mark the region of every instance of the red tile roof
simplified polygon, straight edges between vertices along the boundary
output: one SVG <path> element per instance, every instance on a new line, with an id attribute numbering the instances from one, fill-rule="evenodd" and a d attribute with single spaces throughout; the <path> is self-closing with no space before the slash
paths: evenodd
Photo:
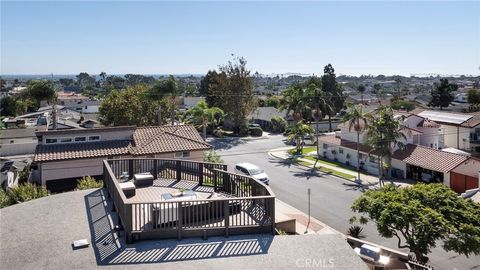
<path id="1" fill-rule="evenodd" d="M 194 127 L 190 125 L 178 125 L 176 126 L 165 126 L 161 127 L 157 126 L 137 128 L 133 136 L 134 141 L 134 145 L 131 150 L 132 155 L 140 155 L 182 151 L 201 150 L 206 150 L 211 148 L 211 145 L 205 142 Z"/>
<path id="2" fill-rule="evenodd" d="M 439 172 L 445 173 L 450 171 L 469 158 L 468 156 L 456 154 L 435 149 L 419 145 L 408 144 L 404 150 L 398 150 L 394 152 L 392 158 L 403 161 L 408 164 Z"/>
<path id="3" fill-rule="evenodd" d="M 205 142 L 194 127 L 190 125 L 179 125 L 175 126 L 159 126 L 132 128 L 135 129 L 132 140 L 118 140 L 80 143 L 64 143 L 43 145 L 43 144 L 37 146 L 36 152 L 33 160 L 37 162 L 76 159 L 103 157 L 119 155 L 148 155 L 173 152 L 203 150 L 211 149 L 211 145 Z M 104 128 L 100 130 L 109 131 L 109 128 Z M 133 127 L 124 127 L 128 129 Z M 93 129 L 85 129 L 90 131 Z"/>
<path id="4" fill-rule="evenodd" d="M 129 152 L 130 141 L 124 140 L 118 140 L 114 141 L 105 141 L 81 143 L 55 144 L 47 145 L 41 144 L 37 146 L 33 161 L 37 162 L 61 160 L 67 160 L 83 158 L 89 158 L 104 157 L 128 154 Z"/>

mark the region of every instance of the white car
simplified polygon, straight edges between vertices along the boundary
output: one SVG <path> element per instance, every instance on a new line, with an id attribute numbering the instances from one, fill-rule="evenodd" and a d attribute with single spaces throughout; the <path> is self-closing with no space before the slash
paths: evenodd
<path id="1" fill-rule="evenodd" d="M 235 165 L 235 173 L 243 175 L 250 176 L 262 182 L 267 185 L 268 185 L 270 180 L 267 174 L 261 169 L 255 165 L 248 163 L 240 163 Z"/>

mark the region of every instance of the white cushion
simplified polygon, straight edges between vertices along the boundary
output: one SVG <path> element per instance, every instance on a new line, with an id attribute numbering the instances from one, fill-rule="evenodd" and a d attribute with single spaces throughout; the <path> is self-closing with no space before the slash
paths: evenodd
<path id="1" fill-rule="evenodd" d="M 135 174 L 134 176 L 135 180 L 152 180 L 154 179 L 153 175 L 152 175 L 149 173 L 145 173 L 143 174 Z"/>
<path id="2" fill-rule="evenodd" d="M 135 186 L 133 182 L 126 182 L 124 183 L 119 183 L 120 188 L 123 190 L 135 189 Z"/>

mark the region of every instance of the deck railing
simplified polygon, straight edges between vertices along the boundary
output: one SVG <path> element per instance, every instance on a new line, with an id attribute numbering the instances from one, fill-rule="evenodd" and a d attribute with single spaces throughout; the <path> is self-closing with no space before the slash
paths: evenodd
<path id="1" fill-rule="evenodd" d="M 178 237 L 179 240 L 184 237 L 197 236 L 229 235 L 234 234 L 275 232 L 275 196 L 269 187 L 251 177 L 228 173 L 226 165 L 182 160 L 150 159 L 116 159 L 118 160 L 104 160 L 104 181 L 115 210 L 118 214 L 118 222 L 125 231 L 127 243 L 134 240 Z M 168 179 L 193 181 L 199 185 L 213 188 L 215 192 L 222 195 L 213 198 L 181 201 L 163 201 L 159 200 L 139 202 L 129 202 L 119 185 L 119 176 L 128 174 L 131 179 L 134 174 L 149 172 L 157 179 Z"/>

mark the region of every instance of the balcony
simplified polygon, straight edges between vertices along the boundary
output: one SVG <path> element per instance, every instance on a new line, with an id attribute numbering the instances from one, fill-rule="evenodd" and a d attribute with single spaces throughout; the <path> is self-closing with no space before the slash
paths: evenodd
<path id="1" fill-rule="evenodd" d="M 135 240 L 192 237 L 203 237 L 225 235 L 259 233 L 275 233 L 275 196 L 269 187 L 251 177 L 228 173 L 226 165 L 180 160 L 149 159 L 104 160 L 104 181 L 114 209 L 118 214 L 118 223 L 125 232 L 126 240 L 129 244 Z M 154 176 L 153 183 L 143 187 L 135 187 L 135 194 L 127 197 L 121 187 L 124 177 L 129 183 L 135 174 L 149 173 Z M 171 194 L 180 193 L 186 190 L 190 196 L 171 198 Z"/>

